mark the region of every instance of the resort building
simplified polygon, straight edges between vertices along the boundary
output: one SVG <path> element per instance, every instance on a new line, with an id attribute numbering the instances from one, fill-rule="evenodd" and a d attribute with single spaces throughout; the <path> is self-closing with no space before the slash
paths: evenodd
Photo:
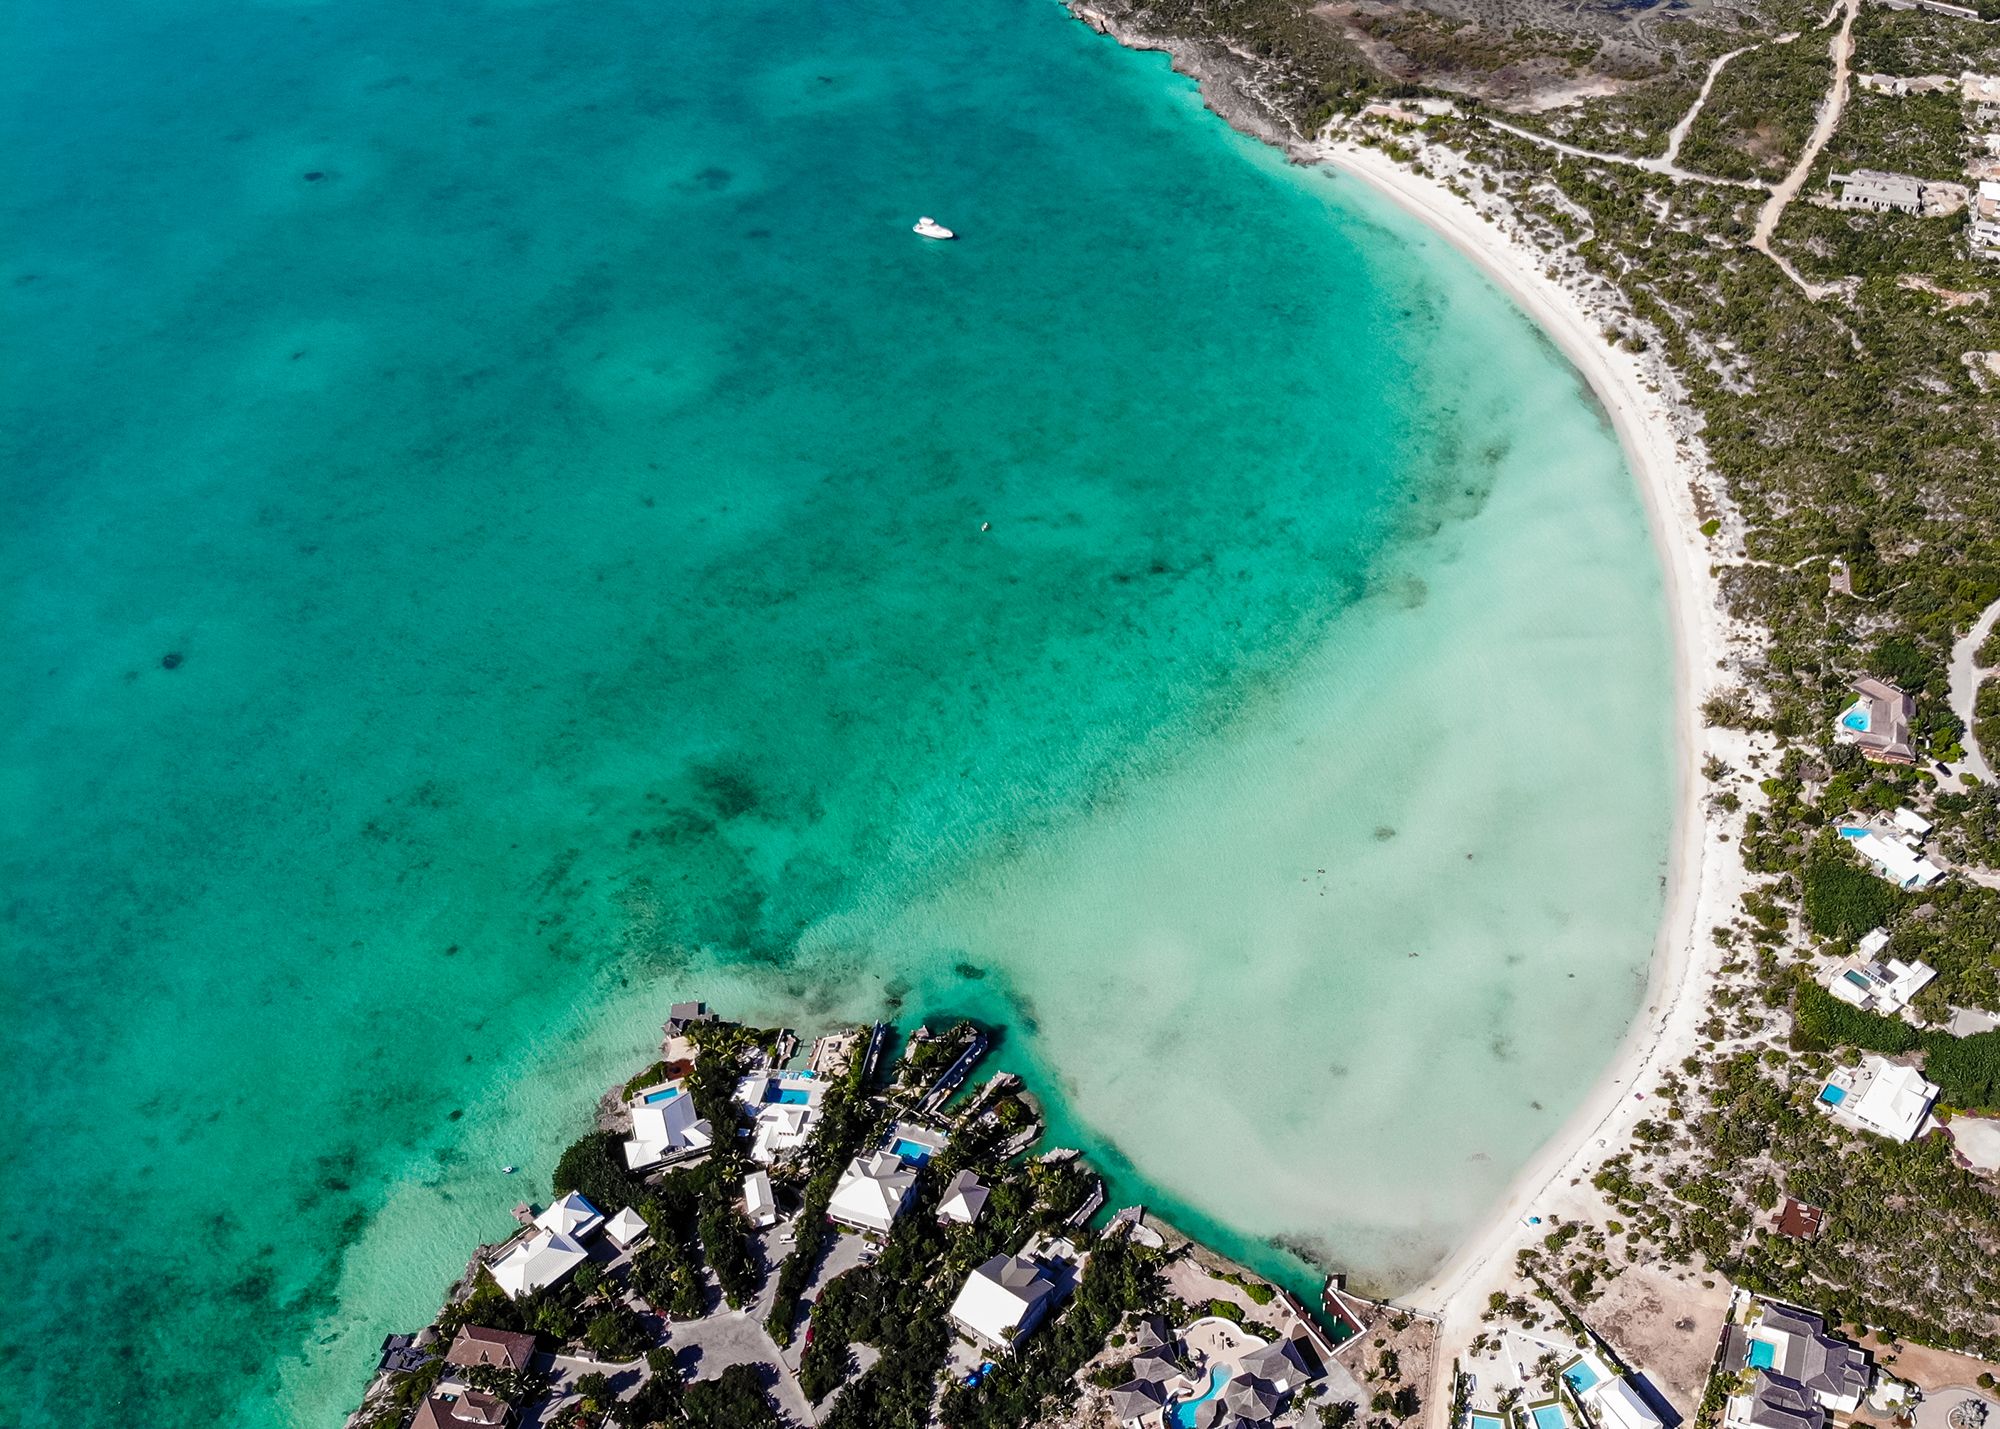
<path id="1" fill-rule="evenodd" d="M 633 1136 L 623 1145 L 627 1166 L 633 1173 L 651 1169 L 677 1158 L 707 1150 L 712 1144 L 712 1130 L 708 1121 L 697 1116 L 691 1095 L 678 1085 L 667 1085 L 645 1091 L 632 1106 Z"/>
<path id="2" fill-rule="evenodd" d="M 422 1400 L 409 1429 L 496 1429 L 513 1423 L 513 1411 L 506 1402 L 493 1395 L 470 1389 L 465 1389 L 456 1394 L 434 1394 Z"/>
<path id="3" fill-rule="evenodd" d="M 764 1229 L 776 1224 L 778 1217 L 776 1204 L 768 1173 L 761 1169 L 747 1175 L 743 1182 L 744 1207 L 746 1216 L 754 1227 Z"/>
<path id="4" fill-rule="evenodd" d="M 818 1120 L 826 1084 L 809 1072 L 786 1072 L 766 1071 L 746 1076 L 736 1088 L 735 1099 L 752 1116 L 750 1157 L 761 1165 L 770 1165 L 788 1153 L 806 1145 Z"/>
<path id="5" fill-rule="evenodd" d="M 1927 1081 L 1915 1068 L 1891 1063 L 1881 1057 L 1870 1057 L 1864 1064 L 1864 1070 L 1870 1074 L 1856 1096 L 1851 1096 L 1836 1108 L 1863 1128 L 1903 1143 L 1918 1136 L 1940 1089 Z"/>
<path id="6" fill-rule="evenodd" d="M 1873 865 L 1878 874 L 1899 887 L 1907 889 L 1930 887 L 1943 878 L 1944 870 L 1923 857 L 1905 842 L 1898 842 L 1869 830 L 1849 839 L 1856 852 Z"/>
<path id="7" fill-rule="evenodd" d="M 534 1224 L 581 1241 L 593 1234 L 604 1225 L 604 1216 L 596 1207 L 578 1192 L 571 1191 L 559 1198 L 535 1218 Z"/>
<path id="8" fill-rule="evenodd" d="M 952 1324 L 981 1344 L 1005 1352 L 1039 1323 L 1055 1300 L 1058 1286 L 1054 1276 L 1037 1260 L 997 1254 L 971 1272 L 949 1311 Z"/>
<path id="9" fill-rule="evenodd" d="M 1915 711 L 1915 700 L 1895 686 L 1871 677 L 1862 677 L 1851 686 L 1859 698 L 1839 715 L 1834 736 L 1839 742 L 1855 745 L 1865 757 L 1878 762 L 1912 765 L 1917 761 L 1910 734 L 1910 723 Z"/>
<path id="10" fill-rule="evenodd" d="M 883 1151 L 854 1159 L 844 1171 L 829 1202 L 827 1213 L 833 1221 L 861 1230 L 886 1234 L 912 1195 L 918 1172 L 891 1151 Z"/>
<path id="11" fill-rule="evenodd" d="M 938 1214 L 940 1220 L 971 1226 L 976 1223 L 990 1194 L 988 1190 L 970 1170 L 960 1170 L 944 1187 L 939 1203 Z"/>
<path id="12" fill-rule="evenodd" d="M 588 1252 L 577 1240 L 560 1232 L 543 1227 L 515 1244 L 490 1266 L 490 1272 L 500 1288 L 512 1298 L 519 1299 L 562 1281 L 588 1258 Z"/>
<path id="13" fill-rule="evenodd" d="M 629 1251 L 645 1236 L 649 1228 L 643 1217 L 633 1207 L 627 1206 L 614 1215 L 604 1226 L 605 1236 L 622 1251 Z"/>
<path id="14" fill-rule="evenodd" d="M 1869 951 L 1879 952 L 1887 942 L 1872 943 L 1875 934 L 1862 940 L 1862 952 L 1837 964 L 1827 975 L 1824 985 L 1835 998 L 1863 1010 L 1891 1016 L 1901 1013 L 1916 995 L 1936 977 L 1936 971 L 1920 961 L 1912 963 L 1896 959 L 1876 960 Z"/>
<path id="15" fill-rule="evenodd" d="M 1773 1302 L 1752 1300 L 1745 1320 L 1726 1330 L 1721 1367 L 1726 1372 L 1749 1370 L 1753 1376 L 1750 1391 L 1727 1399 L 1723 1429 L 1827 1429 L 1830 1413 L 1849 1413 L 1858 1407 L 1874 1374 L 1867 1356 L 1858 1346 L 1828 1332 L 1820 1316 Z"/>

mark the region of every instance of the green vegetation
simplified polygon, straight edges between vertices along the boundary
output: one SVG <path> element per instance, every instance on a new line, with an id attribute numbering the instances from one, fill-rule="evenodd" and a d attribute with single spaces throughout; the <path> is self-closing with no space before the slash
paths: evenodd
<path id="1" fill-rule="evenodd" d="M 1855 23 L 1853 65 L 1857 72 L 1911 77 L 1940 73 L 1958 74 L 1964 68 L 1987 72 L 2000 67 L 2000 37 L 1984 34 L 1961 20 L 1920 11 L 1897 11 L 1881 5 L 1863 5 Z"/>
<path id="2" fill-rule="evenodd" d="M 1902 1020 L 1864 1011 L 1836 999 L 1818 984 L 1801 975 L 1795 996 L 1792 1043 L 1795 1050 L 1823 1052 L 1837 1046 L 1849 1046 L 1893 1056 L 1913 1050 L 1919 1045 L 1918 1031 Z"/>
<path id="3" fill-rule="evenodd" d="M 1817 103 L 1830 84 L 1831 70 L 1826 34 L 1813 32 L 1788 45 L 1767 44 L 1739 56 L 1724 68 L 1681 148 L 1680 162 L 1689 169 L 1728 178 L 1773 179 L 1782 176 L 1803 151 L 1814 122 Z"/>
<path id="4" fill-rule="evenodd" d="M 1858 89 L 1850 98 L 1832 138 L 1814 165 L 1812 187 L 1822 185 L 1829 174 L 1866 166 L 1938 180 L 1964 182 L 1965 153 L 1960 101 L 1956 92 L 1922 92 L 1896 96 Z"/>
<path id="5" fill-rule="evenodd" d="M 2000 1029 L 1962 1038 L 1955 1038 L 1941 1032 L 1924 1036 L 1924 1075 L 1940 1087 L 1940 1100 L 1947 1106 L 1970 1111 L 2000 1111 Z"/>
<path id="6" fill-rule="evenodd" d="M 1899 899 L 1896 888 L 1861 865 L 1853 855 L 1823 841 L 1805 867 L 1803 910 L 1808 927 L 1819 936 L 1831 938 L 1856 938 L 1885 923 L 1896 909 Z"/>

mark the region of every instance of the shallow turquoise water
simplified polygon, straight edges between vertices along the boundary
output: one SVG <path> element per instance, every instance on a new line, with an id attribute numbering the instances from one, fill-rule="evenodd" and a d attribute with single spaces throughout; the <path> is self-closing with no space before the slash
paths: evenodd
<path id="1" fill-rule="evenodd" d="M 792 1020 L 964 1010 L 1009 1024 L 1002 1057 L 1051 1088 L 1057 1128 L 1118 1168 L 1117 1187 L 1276 1270 L 1294 1250 L 1391 1282 L 1431 1262 L 1576 1100 L 1630 1017 L 1658 910 L 1670 767 L 1659 580 L 1617 448 L 1568 371 L 1515 312 L 1439 244 L 1350 188 L 1294 172 L 1224 131 L 1156 58 L 1122 53 L 1040 0 L 969 4 L 28 3 L 6 65 L 4 607 L 5 1071 L 18 1130 L 0 1185 L 16 1206 L 58 1198 L 0 1251 L 17 1307 L 0 1359 L 0 1421 L 326 1424 L 354 1398 L 381 1331 L 420 1322 L 470 1248 L 545 1169 L 597 1091 L 644 1053 L 666 1002 L 688 995 Z M 925 211 L 966 235 L 947 247 L 908 233 Z"/>

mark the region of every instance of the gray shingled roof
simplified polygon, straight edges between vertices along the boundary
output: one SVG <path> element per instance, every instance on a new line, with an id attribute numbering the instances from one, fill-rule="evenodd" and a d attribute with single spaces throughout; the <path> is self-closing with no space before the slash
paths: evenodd
<path id="1" fill-rule="evenodd" d="M 1749 1422 L 1761 1429 L 1824 1429 L 1828 1416 L 1811 1393 L 1795 1380 L 1767 1371 L 1758 1371 L 1751 1397 Z"/>
<path id="2" fill-rule="evenodd" d="M 1283 1394 L 1267 1380 L 1247 1371 L 1231 1377 L 1224 1389 L 1219 1401 L 1230 1412 L 1255 1421 L 1268 1421 L 1274 1416 L 1283 1400 Z"/>
<path id="3" fill-rule="evenodd" d="M 1146 1351 L 1135 1357 L 1131 1363 L 1129 1369 L 1134 1378 L 1160 1382 L 1165 1382 L 1180 1373 L 1178 1366 L 1162 1350 Z"/>
<path id="4" fill-rule="evenodd" d="M 1783 1363 L 1774 1367 L 1782 1377 L 1796 1381 L 1810 1394 L 1844 1398 L 1865 1392 L 1872 1377 L 1867 1357 L 1857 1346 L 1827 1333 L 1823 1319 L 1815 1314 L 1765 1301 L 1761 1324 L 1789 1336 Z"/>
<path id="5" fill-rule="evenodd" d="M 1135 1380 L 1111 1390 L 1111 1406 L 1113 1414 L 1120 1420 L 1140 1418 L 1165 1404 L 1166 1391 L 1157 1383 L 1145 1380 Z"/>

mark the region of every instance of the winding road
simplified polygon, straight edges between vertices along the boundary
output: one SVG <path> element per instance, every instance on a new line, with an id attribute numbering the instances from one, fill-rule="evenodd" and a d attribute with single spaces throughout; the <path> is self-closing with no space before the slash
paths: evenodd
<path id="1" fill-rule="evenodd" d="M 1983 678 L 1992 671 L 1977 664 L 1977 652 L 2000 620 L 2000 601 L 1996 601 L 1985 609 L 1967 634 L 1954 644 L 1949 667 L 1949 696 L 1951 708 L 1965 726 L 1966 732 L 1962 742 L 1966 756 L 1956 768 L 1961 772 L 1970 772 L 1986 783 L 1993 783 L 1992 772 L 1984 752 L 1980 749 L 1973 731 L 1976 696 Z"/>
<path id="2" fill-rule="evenodd" d="M 1814 128 L 1794 168 L 1771 189 L 1771 197 L 1760 213 L 1749 245 L 1766 255 L 1815 302 L 1839 290 L 1838 285 L 1822 285 L 1810 283 L 1785 259 L 1774 252 L 1770 242 L 1787 206 L 1802 188 L 1818 156 L 1831 137 L 1844 111 L 1849 85 L 1849 68 L 1853 49 L 1852 30 L 1860 10 L 1860 0 L 1842 0 L 1842 24 L 1829 45 L 1834 72 L 1826 98 L 1822 101 Z"/>

